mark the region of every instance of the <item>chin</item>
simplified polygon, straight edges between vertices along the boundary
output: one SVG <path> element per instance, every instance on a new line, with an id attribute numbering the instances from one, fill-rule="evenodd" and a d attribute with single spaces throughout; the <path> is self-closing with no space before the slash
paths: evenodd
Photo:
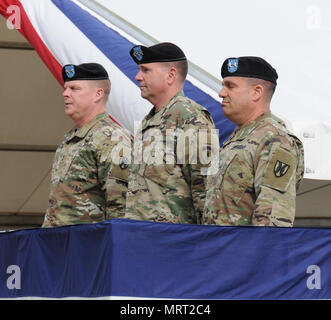
<path id="1" fill-rule="evenodd" d="M 149 98 L 149 96 L 144 94 L 141 94 L 141 96 L 142 98 L 147 100 L 150 101 Z"/>
<path id="2" fill-rule="evenodd" d="M 224 115 L 227 117 L 229 116 L 229 114 L 226 109 L 223 108 L 222 110 Z"/>
<path id="3" fill-rule="evenodd" d="M 65 115 L 69 117 L 72 117 L 74 113 L 69 110 L 65 110 Z"/>

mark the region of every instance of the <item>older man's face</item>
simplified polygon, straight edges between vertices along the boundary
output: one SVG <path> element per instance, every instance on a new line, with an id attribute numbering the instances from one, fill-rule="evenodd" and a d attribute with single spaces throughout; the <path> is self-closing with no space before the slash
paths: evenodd
<path id="1" fill-rule="evenodd" d="M 145 64 L 141 64 L 137 67 L 139 67 L 139 71 L 135 78 L 139 83 L 141 92 L 141 96 L 149 101 L 153 104 L 157 101 L 158 97 L 162 96 L 163 93 L 168 89 L 167 86 L 168 68 L 166 64 L 162 63 L 147 63 Z"/>
<path id="2" fill-rule="evenodd" d="M 247 117 L 247 115 L 250 111 L 249 106 L 250 106 L 251 88 L 247 83 L 247 79 L 239 77 L 225 77 L 223 81 L 223 87 L 219 93 L 219 97 L 223 99 L 221 103 L 223 112 L 227 118 L 234 122 L 235 124 L 240 125 L 244 123 L 244 121 Z"/>
<path id="3" fill-rule="evenodd" d="M 93 102 L 96 96 L 97 88 L 92 81 L 82 80 L 75 80 L 73 81 L 65 82 L 64 86 L 64 90 L 62 96 L 64 97 L 65 109 L 65 114 L 72 118 L 74 122 L 78 119 L 83 119 L 90 111 L 91 107 L 93 107 Z"/>

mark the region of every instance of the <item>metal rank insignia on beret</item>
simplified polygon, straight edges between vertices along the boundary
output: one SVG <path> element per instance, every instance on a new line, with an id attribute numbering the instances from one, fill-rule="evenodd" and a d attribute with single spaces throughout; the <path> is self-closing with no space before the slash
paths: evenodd
<path id="1" fill-rule="evenodd" d="M 65 67 L 65 72 L 67 77 L 69 78 L 73 78 L 75 75 L 75 70 L 74 65 L 68 65 L 66 66 Z"/>
<path id="2" fill-rule="evenodd" d="M 143 58 L 143 52 L 140 46 L 137 46 L 133 48 L 133 54 L 135 58 L 139 61 L 141 61 Z"/>
<path id="3" fill-rule="evenodd" d="M 125 157 L 121 157 L 120 159 L 120 163 L 119 164 L 120 168 L 124 170 L 125 169 L 128 167 L 128 161 Z"/>
<path id="4" fill-rule="evenodd" d="M 228 59 L 228 65 L 227 63 L 228 72 L 232 73 L 236 72 L 238 68 L 239 60 L 238 58 L 232 58 Z"/>

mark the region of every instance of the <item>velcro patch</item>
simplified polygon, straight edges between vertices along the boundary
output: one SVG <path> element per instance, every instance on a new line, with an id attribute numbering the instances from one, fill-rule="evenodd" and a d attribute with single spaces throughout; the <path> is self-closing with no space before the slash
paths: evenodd
<path id="1" fill-rule="evenodd" d="M 296 169 L 296 160 L 294 156 L 288 151 L 279 146 L 275 149 L 274 149 L 270 159 L 269 159 L 263 180 L 262 184 L 282 192 L 286 191 L 288 187 L 292 177 Z"/>

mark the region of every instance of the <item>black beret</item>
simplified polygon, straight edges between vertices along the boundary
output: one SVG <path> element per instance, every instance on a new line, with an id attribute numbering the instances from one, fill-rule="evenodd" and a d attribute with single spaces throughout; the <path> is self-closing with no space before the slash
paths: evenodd
<path id="1" fill-rule="evenodd" d="M 157 62 L 166 62 L 186 60 L 186 57 L 183 51 L 179 47 L 174 44 L 168 42 L 164 42 L 148 47 L 140 45 L 135 46 L 130 50 L 130 54 L 134 61 L 138 64 Z"/>
<path id="2" fill-rule="evenodd" d="M 62 77 L 64 82 L 66 82 L 76 80 L 102 80 L 109 79 L 107 71 L 105 70 L 103 66 L 97 63 L 84 63 L 79 65 L 69 64 L 63 66 L 62 71 Z"/>
<path id="3" fill-rule="evenodd" d="M 277 82 L 278 75 L 276 71 L 268 62 L 263 59 L 259 57 L 249 56 L 243 56 L 245 57 L 233 58 L 229 58 L 224 61 L 222 67 L 221 72 L 222 78 L 230 76 L 246 77 L 262 79 L 274 83 L 276 86 Z"/>

